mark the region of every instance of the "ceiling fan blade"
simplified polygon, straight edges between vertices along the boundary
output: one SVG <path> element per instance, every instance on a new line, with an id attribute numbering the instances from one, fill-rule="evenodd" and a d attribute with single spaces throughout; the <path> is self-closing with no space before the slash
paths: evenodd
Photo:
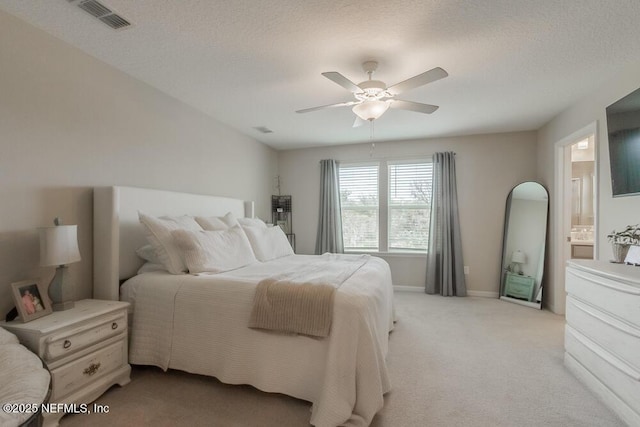
<path id="1" fill-rule="evenodd" d="M 306 113 L 323 109 L 338 107 L 349 106 L 354 105 L 360 103 L 360 101 L 348 101 L 350 102 L 345 102 L 327 105 L 315 107 L 299 110 L 296 111 L 296 113 Z"/>
<path id="2" fill-rule="evenodd" d="M 329 79 L 348 90 L 353 93 L 359 93 L 363 90 L 354 83 L 341 74 L 337 72 L 325 72 L 320 74 Z"/>
<path id="3" fill-rule="evenodd" d="M 356 116 L 356 118 L 352 127 L 355 128 L 363 126 L 363 125 L 368 122 L 362 119 L 358 116 Z"/>
<path id="4" fill-rule="evenodd" d="M 448 76 L 448 74 L 443 68 L 437 67 L 413 77 L 387 88 L 388 92 L 395 95 L 399 94 L 411 89 L 430 83 Z"/>
<path id="5" fill-rule="evenodd" d="M 396 109 L 401 109 L 406 110 L 413 111 L 426 114 L 430 114 L 434 112 L 439 108 L 438 106 L 420 103 L 409 101 L 399 100 L 395 100 L 391 103 L 390 107 Z"/>

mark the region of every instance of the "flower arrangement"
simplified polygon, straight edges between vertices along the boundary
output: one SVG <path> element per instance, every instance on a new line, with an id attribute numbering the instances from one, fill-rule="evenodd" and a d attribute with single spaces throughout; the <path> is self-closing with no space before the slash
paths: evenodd
<path id="1" fill-rule="evenodd" d="M 624 230 L 620 231 L 614 231 L 607 235 L 608 240 L 614 244 L 630 245 L 634 244 L 636 245 L 640 244 L 640 225 L 628 225 Z"/>

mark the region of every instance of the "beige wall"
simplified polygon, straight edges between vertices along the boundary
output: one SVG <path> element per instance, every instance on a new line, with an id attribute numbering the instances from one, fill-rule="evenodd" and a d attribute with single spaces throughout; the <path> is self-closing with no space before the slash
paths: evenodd
<path id="1" fill-rule="evenodd" d="M 498 289 L 505 202 L 510 189 L 520 182 L 535 179 L 536 132 L 511 133 L 397 142 L 376 142 L 373 158 L 394 158 L 429 157 L 436 151 L 453 151 L 457 153 L 456 162 L 464 261 L 469 267 L 468 288 L 480 295 L 485 293 L 497 295 Z M 282 151 L 277 154 L 283 194 L 292 194 L 293 226 L 296 236 L 298 253 L 314 253 L 318 218 L 319 192 L 319 161 L 328 157 L 342 162 L 363 161 L 370 159 L 370 144 L 360 144 Z M 425 257 L 403 256 L 383 256 L 391 265 L 394 285 L 423 287 L 426 273 Z"/>
<path id="2" fill-rule="evenodd" d="M 239 197 L 256 200 L 256 215 L 269 218 L 269 196 L 274 192 L 273 176 L 282 175 L 282 194 L 293 194 L 294 223 L 299 253 L 313 253 L 317 221 L 320 158 L 334 158 L 344 161 L 367 160 L 370 144 L 285 151 L 278 153 L 145 84 L 122 73 L 7 14 L 0 13 L 0 311 L 3 315 L 12 305 L 9 283 L 38 275 L 48 282 L 54 271 L 50 268 L 39 268 L 36 227 L 50 224 L 54 216 L 61 216 L 66 224 L 78 223 L 82 262 L 71 265 L 71 275 L 78 282 L 78 298 L 90 296 L 92 264 L 92 187 L 107 185 L 127 185 Z M 631 67 L 556 117 L 537 132 L 537 162 L 533 161 L 536 154 L 536 134 L 530 132 L 446 138 L 376 144 L 375 157 L 393 158 L 430 155 L 435 151 L 456 150 L 465 264 L 469 266 L 468 289 L 478 292 L 497 292 L 505 198 L 512 186 L 537 177 L 549 189 L 551 204 L 549 262 L 545 299 L 554 312 L 564 311 L 564 285 L 552 282 L 555 265 L 554 143 L 595 121 L 598 125 L 599 259 L 611 257 L 605 234 L 615 229 L 639 222 L 640 196 L 611 198 L 605 107 L 639 87 L 640 63 Z M 424 257 L 386 256 L 392 266 L 395 285 L 422 286 L 425 274 Z"/>
<path id="3" fill-rule="evenodd" d="M 597 122 L 597 161 L 596 168 L 598 176 L 597 234 L 598 248 L 597 259 L 608 260 L 611 256 L 611 249 L 605 236 L 612 230 L 622 228 L 629 224 L 637 224 L 640 220 L 640 196 L 612 197 L 606 117 L 606 107 L 640 87 L 640 62 L 629 67 L 612 80 L 604 84 L 589 95 L 561 113 L 538 131 L 538 176 L 550 191 L 551 208 L 550 241 L 549 249 L 548 288 L 551 292 L 545 294 L 550 309 L 557 313 L 564 313 L 565 297 L 564 282 L 558 283 L 553 279 L 554 274 L 565 267 L 555 262 L 557 242 L 564 236 L 556 236 L 554 232 L 558 213 L 558 207 L 555 202 L 554 167 L 554 148 L 556 143 L 594 122 Z"/>
<path id="4" fill-rule="evenodd" d="M 48 283 L 54 268 L 38 268 L 39 248 L 36 227 L 50 225 L 55 216 L 60 216 L 68 224 L 77 224 L 82 261 L 70 266 L 71 275 L 77 282 L 78 298 L 91 297 L 92 280 L 92 186 L 125 185 L 237 197 L 256 201 L 256 214 L 265 218 L 269 215 L 272 177 L 276 176 L 277 160 L 275 151 L 229 128 L 176 100 L 122 73 L 5 13 L 0 11 L 0 310 L 2 317 L 13 305 L 9 289 L 10 282 L 40 276 Z"/>

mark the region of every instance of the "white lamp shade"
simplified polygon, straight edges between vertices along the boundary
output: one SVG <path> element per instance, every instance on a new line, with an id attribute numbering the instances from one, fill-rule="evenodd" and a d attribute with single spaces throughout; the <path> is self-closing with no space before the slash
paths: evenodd
<path id="1" fill-rule="evenodd" d="M 526 262 L 526 255 L 522 252 L 519 250 L 517 250 L 513 253 L 512 258 L 512 262 L 521 264 L 525 264 Z"/>
<path id="2" fill-rule="evenodd" d="M 389 103 L 384 101 L 376 100 L 368 100 L 354 106 L 352 110 L 357 116 L 364 120 L 374 120 L 380 117 L 389 107 Z"/>
<path id="3" fill-rule="evenodd" d="M 73 263 L 81 260 L 77 240 L 77 225 L 61 225 L 59 226 L 39 228 L 40 242 L 40 266 L 58 266 Z"/>

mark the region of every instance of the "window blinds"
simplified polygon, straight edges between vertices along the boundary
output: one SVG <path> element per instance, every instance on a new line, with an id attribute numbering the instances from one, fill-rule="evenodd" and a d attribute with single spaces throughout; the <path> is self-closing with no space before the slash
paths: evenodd
<path id="1" fill-rule="evenodd" d="M 344 246 L 345 250 L 378 250 L 379 235 L 378 228 L 379 216 L 378 218 L 379 200 L 378 182 L 379 164 L 359 164 L 357 165 L 341 165 L 339 169 L 339 180 L 341 200 Z"/>
<path id="2" fill-rule="evenodd" d="M 430 208 L 432 188 L 432 162 L 417 162 L 415 163 L 388 163 L 388 216 L 389 220 L 388 235 L 388 242 L 389 250 L 421 251 L 427 250 L 428 240 Z"/>

